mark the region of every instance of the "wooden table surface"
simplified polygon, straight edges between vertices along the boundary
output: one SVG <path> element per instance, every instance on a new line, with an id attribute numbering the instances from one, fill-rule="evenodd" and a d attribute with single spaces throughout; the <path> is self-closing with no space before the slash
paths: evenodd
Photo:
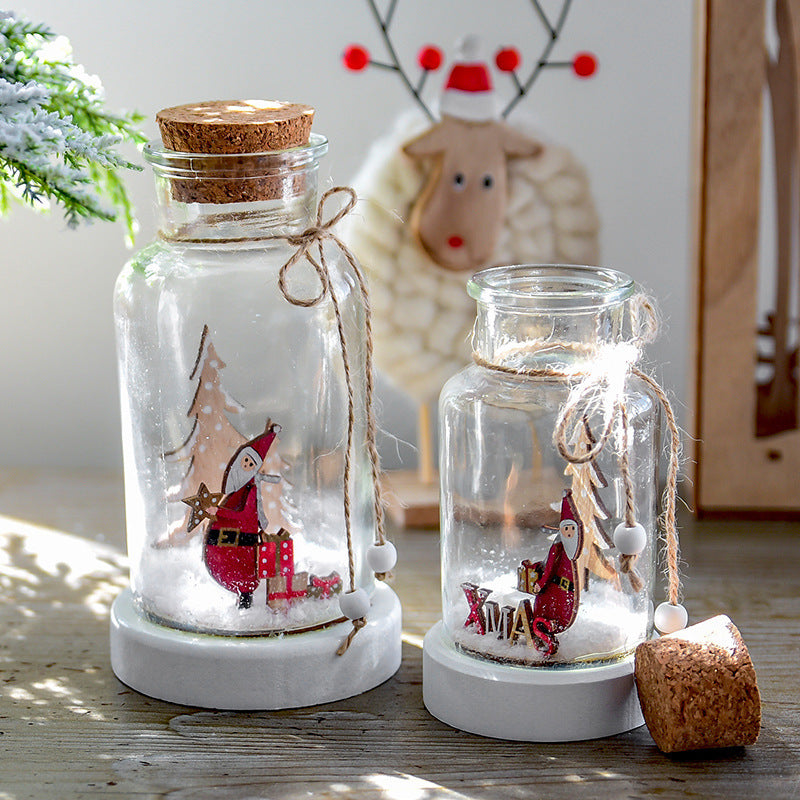
<path id="1" fill-rule="evenodd" d="M 440 614 L 437 534 L 411 531 L 394 535 L 402 557 L 394 584 L 404 606 L 403 663 L 396 677 L 362 696 L 320 707 L 270 713 L 223 713 L 176 706 L 141 696 L 118 682 L 109 667 L 108 608 L 126 581 L 122 487 L 117 475 L 0 469 L 0 671 L 0 800 L 107 797 L 247 800 L 319 797 L 424 800 L 428 798 L 617 798 L 671 797 L 772 799 L 800 797 L 800 523 L 683 522 L 686 604 L 694 622 L 723 611 L 734 620 L 747 642 L 757 670 L 763 702 L 763 727 L 760 741 L 750 748 L 669 758 L 658 751 L 645 728 L 603 740 L 571 744 L 521 744 L 485 739 L 449 728 L 428 715 L 422 703 L 421 638 Z"/>

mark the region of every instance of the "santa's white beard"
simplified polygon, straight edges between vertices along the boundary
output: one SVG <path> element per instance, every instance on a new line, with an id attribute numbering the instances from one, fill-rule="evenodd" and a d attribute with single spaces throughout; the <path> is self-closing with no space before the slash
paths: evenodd
<path id="1" fill-rule="evenodd" d="M 224 494 L 230 494 L 239 490 L 250 480 L 258 476 L 258 470 L 262 464 L 262 460 L 258 453 L 251 446 L 247 446 L 237 453 L 234 462 L 229 466 L 223 490 Z M 241 464 L 245 456 L 249 456 L 255 465 L 253 469 L 249 470 L 244 470 Z"/>
<path id="2" fill-rule="evenodd" d="M 578 553 L 578 549 L 581 542 L 581 537 L 577 535 L 570 538 L 565 537 L 562 535 L 560 539 L 568 558 L 573 562 L 576 558 Z"/>
<path id="3" fill-rule="evenodd" d="M 256 474 L 255 470 L 246 471 L 237 463 L 230 467 L 223 489 L 225 494 L 231 494 L 239 490 L 248 482 L 254 478 Z"/>

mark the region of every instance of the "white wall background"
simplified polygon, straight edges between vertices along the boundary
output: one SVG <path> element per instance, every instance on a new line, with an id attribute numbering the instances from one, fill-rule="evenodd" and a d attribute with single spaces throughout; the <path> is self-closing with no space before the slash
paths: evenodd
<path id="1" fill-rule="evenodd" d="M 580 81 L 567 70 L 546 71 L 523 105 L 549 136 L 571 147 L 588 166 L 602 220 L 602 264 L 629 272 L 659 300 L 667 328 L 660 342 L 649 350 L 657 374 L 680 406 L 685 402 L 690 317 L 689 283 L 690 133 L 692 65 L 692 0 L 576 0 L 552 58 L 569 59 L 581 49 L 597 53 L 601 67 L 594 80 Z M 298 0 L 294 2 L 178 0 L 19 0 L 15 10 L 70 37 L 77 61 L 102 78 L 111 108 L 138 109 L 148 116 L 146 131 L 155 138 L 154 114 L 159 108 L 199 100 L 261 97 L 299 100 L 317 107 L 315 129 L 329 137 L 332 146 L 325 166 L 332 181 L 345 183 L 356 171 L 366 149 L 410 103 L 398 78 L 377 68 L 353 75 L 340 66 L 340 52 L 350 42 L 364 43 L 379 59 L 384 52 L 366 1 Z M 20 207 L 0 227 L 0 465 L 52 465 L 119 468 L 121 456 L 111 298 L 114 279 L 127 258 L 121 226 L 97 223 L 74 232 L 67 230 L 58 211 L 43 217 Z M 488 52 L 511 43 L 531 57 L 541 49 L 543 32 L 528 0 L 400 0 L 392 33 L 399 55 L 413 67 L 417 48 L 432 41 L 452 56 L 455 39 L 467 32 L 480 32 Z M 381 425 L 410 440 L 417 423 L 412 405 L 383 386 Z M 140 247 L 155 234 L 152 177 L 147 171 L 127 177 L 141 222 Z M 382 442 L 385 464 L 396 466 L 398 451 L 387 437 Z M 561 0 L 544 0 L 545 8 L 556 10 Z M 429 83 L 434 88 L 447 72 L 442 69 Z M 506 76 L 496 75 L 496 86 L 507 89 Z M 400 454 L 413 464 L 413 453 L 401 447 Z"/>

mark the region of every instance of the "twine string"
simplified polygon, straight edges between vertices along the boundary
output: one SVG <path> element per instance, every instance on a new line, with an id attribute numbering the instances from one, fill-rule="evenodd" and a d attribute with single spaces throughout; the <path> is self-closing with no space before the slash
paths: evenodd
<path id="1" fill-rule="evenodd" d="M 348 635 L 336 651 L 339 656 L 343 655 L 348 649 L 353 639 L 360 629 L 366 626 L 366 619 L 363 617 L 352 621 L 352 627 Z"/>
<path id="2" fill-rule="evenodd" d="M 658 399 L 663 409 L 670 438 L 669 458 L 665 490 L 662 499 L 664 510 L 662 521 L 667 546 L 668 600 L 673 605 L 679 605 L 681 598 L 681 589 L 679 565 L 680 554 L 677 521 L 677 488 L 681 448 L 680 433 L 672 407 L 664 391 L 654 379 L 634 366 L 631 372 L 650 387 Z"/>
<path id="3" fill-rule="evenodd" d="M 629 448 L 630 438 L 629 420 L 626 405 L 618 401 L 617 406 L 620 424 L 620 442 L 618 446 L 620 457 L 620 470 L 623 477 L 623 483 L 625 496 L 624 524 L 631 529 L 636 523 L 633 481 L 631 477 Z M 621 553 L 619 557 L 620 570 L 627 575 L 633 591 L 638 594 L 644 584 L 643 580 L 635 567 L 640 555 Z"/>
<path id="4" fill-rule="evenodd" d="M 348 407 L 347 436 L 344 466 L 344 511 L 347 546 L 350 592 L 355 591 L 355 565 L 352 535 L 352 515 L 350 491 L 355 420 L 355 396 L 349 355 L 343 319 L 324 252 L 325 241 L 335 244 L 350 266 L 356 278 L 363 305 L 366 340 L 365 347 L 365 404 L 367 448 L 374 493 L 374 510 L 376 521 L 376 540 L 378 544 L 385 544 L 385 521 L 379 480 L 380 470 L 376 441 L 377 426 L 374 411 L 373 346 L 371 315 L 368 289 L 362 271 L 352 252 L 333 232 L 332 228 L 353 209 L 358 199 L 353 188 L 337 186 L 327 190 L 322 196 L 318 205 L 315 224 L 299 234 L 273 237 L 298 248 L 279 270 L 278 284 L 283 297 L 292 305 L 309 308 L 318 305 L 326 296 L 330 298 L 336 321 L 343 363 Z M 321 285 L 317 294 L 311 297 L 299 297 L 289 290 L 287 280 L 292 267 L 304 259 L 314 268 Z M 346 195 L 346 201 L 332 217 L 325 219 L 325 203 L 335 195 Z M 344 654 L 358 631 L 367 623 L 363 617 L 353 621 L 353 629 L 337 651 L 339 655 Z M 316 248 L 316 257 L 311 251 Z"/>
<path id="5" fill-rule="evenodd" d="M 662 501 L 664 512 L 660 520 L 667 545 L 666 569 L 668 577 L 668 600 L 673 605 L 680 603 L 681 587 L 679 567 L 679 538 L 676 517 L 676 504 L 680 454 L 680 434 L 670 402 L 663 390 L 655 380 L 635 366 L 644 345 L 655 340 L 658 329 L 658 319 L 654 306 L 646 296 L 640 294 L 631 299 L 632 338 L 627 342 L 585 349 L 585 354 L 598 356 L 598 364 L 607 368 L 579 370 L 550 365 L 540 368 L 516 367 L 490 362 L 473 352 L 473 359 L 478 365 L 507 374 L 574 381 L 569 395 L 556 420 L 553 439 L 557 451 L 568 463 L 583 464 L 596 459 L 616 430 L 621 474 L 625 495 L 624 521 L 628 528 L 636 524 L 634 489 L 629 456 L 630 422 L 625 401 L 625 381 L 630 374 L 636 376 L 649 386 L 663 409 L 670 436 L 669 461 L 666 486 Z M 569 447 L 570 433 L 600 403 L 604 424 L 591 447 Z M 623 554 L 620 561 L 622 571 L 628 574 L 634 591 L 639 591 L 644 582 L 633 567 L 638 557 Z M 545 349 L 537 343 L 529 343 L 527 352 Z M 547 349 L 554 347 L 552 342 L 546 342 Z"/>
<path id="6" fill-rule="evenodd" d="M 630 528 L 636 524 L 633 483 L 630 472 L 630 457 L 629 448 L 630 438 L 628 414 L 624 403 L 618 402 L 617 407 L 620 423 L 620 443 L 619 447 L 620 457 L 620 466 L 623 479 L 625 495 L 625 506 L 624 517 L 625 525 Z"/>

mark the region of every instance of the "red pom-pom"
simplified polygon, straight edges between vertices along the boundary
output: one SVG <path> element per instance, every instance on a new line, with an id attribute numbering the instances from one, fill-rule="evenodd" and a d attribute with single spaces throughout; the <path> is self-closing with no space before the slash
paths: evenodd
<path id="1" fill-rule="evenodd" d="M 361 71 L 367 67 L 370 62 L 370 57 L 367 49 L 360 45 L 353 44 L 348 46 L 343 53 L 343 61 L 344 65 L 348 70 L 356 72 Z"/>
<path id="2" fill-rule="evenodd" d="M 433 45 L 427 45 L 420 49 L 418 56 L 418 63 L 421 68 L 426 71 L 435 71 L 439 69 L 443 61 L 443 54 L 440 48 Z"/>
<path id="3" fill-rule="evenodd" d="M 598 65 L 597 59 L 594 54 L 587 52 L 583 52 L 577 54 L 574 58 L 572 64 L 573 70 L 578 77 L 585 78 L 591 77 L 597 71 Z"/>
<path id="4" fill-rule="evenodd" d="M 503 72 L 512 72 L 518 69 L 522 60 L 519 52 L 515 47 L 508 47 L 500 50 L 496 53 L 495 62 L 498 69 Z"/>

